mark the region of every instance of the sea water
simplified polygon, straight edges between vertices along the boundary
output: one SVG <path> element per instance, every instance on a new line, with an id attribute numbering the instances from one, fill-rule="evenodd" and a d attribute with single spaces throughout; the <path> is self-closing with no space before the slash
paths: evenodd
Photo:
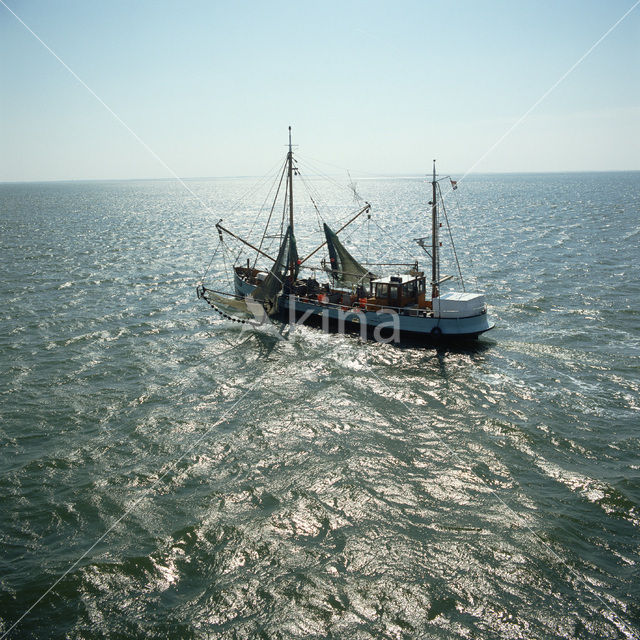
<path id="1" fill-rule="evenodd" d="M 252 196 L 252 180 L 154 181 L 0 184 L 0 403 L 0 637 L 23 638 L 629 638 L 640 635 L 640 173 L 470 176 L 444 198 L 466 289 L 485 292 L 495 328 L 471 346 L 422 348 L 378 344 L 305 327 L 269 333 L 223 320 L 194 295 L 205 269 L 208 284 L 224 287 L 239 246 L 226 236 L 220 250 L 215 221 L 254 238 L 270 207 Z M 420 177 L 359 180 L 358 191 L 374 208 L 342 236 L 355 256 L 374 262 L 429 260 L 412 238 L 428 236 L 430 184 Z M 299 254 L 312 250 L 324 210 L 296 193 Z M 447 225 L 443 216 L 443 272 L 456 274 Z M 329 197 L 329 223 L 344 219 Z"/>

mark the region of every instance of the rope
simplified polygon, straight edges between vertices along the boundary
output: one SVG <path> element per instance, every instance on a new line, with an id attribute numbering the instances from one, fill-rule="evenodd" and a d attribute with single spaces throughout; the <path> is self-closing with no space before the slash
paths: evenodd
<path id="1" fill-rule="evenodd" d="M 269 215 L 259 246 L 260 251 L 261 250 L 264 242 L 272 216 L 284 177 L 286 166 L 286 162 L 283 167 L 280 179 Z M 253 267 L 255 270 L 257 262 L 259 253 L 256 253 Z M 268 192 L 271 193 L 271 190 Z"/>
<path id="2" fill-rule="evenodd" d="M 329 175 L 325 173 L 311 162 L 303 156 L 296 155 L 298 163 L 306 167 L 308 165 L 312 170 L 315 173 L 322 177 L 329 182 L 333 184 L 342 190 L 347 188 L 342 184 Z M 302 162 L 299 161 L 302 160 Z"/>
<path id="3" fill-rule="evenodd" d="M 230 286 L 233 286 L 233 280 L 231 276 L 229 275 L 229 271 L 227 263 L 227 257 L 226 253 L 227 249 L 226 245 L 223 240 L 222 242 L 223 248 L 222 256 L 223 254 L 223 262 L 224 266 L 225 274 L 227 277 Z"/>
<path id="4" fill-rule="evenodd" d="M 336 180 L 324 172 L 312 163 L 308 163 L 308 167 L 314 172 L 329 182 L 337 187 L 342 192 L 349 193 L 350 196 L 353 197 L 353 190 L 341 183 Z M 303 158 L 301 163 L 299 155 L 298 157 L 297 155 L 298 163 L 303 165 L 303 166 L 307 167 L 307 163 Z M 338 224 L 347 219 L 350 214 L 347 214 L 343 217 L 338 219 L 337 222 Z M 316 199 L 321 200 L 318 195 L 316 191 Z"/>
<path id="5" fill-rule="evenodd" d="M 275 181 L 273 181 L 254 219 L 247 235 L 247 238 L 251 238 L 254 229 L 265 207 L 265 205 L 270 196 L 275 184 Z M 244 249 L 241 246 L 234 260 L 233 264 L 237 264 L 238 261 Z M 253 193 L 257 192 L 258 188 L 266 183 L 266 178 L 259 186 L 254 189 Z M 273 175 L 278 175 L 278 172 Z M 271 173 L 268 177 L 271 178 Z M 277 199 L 277 193 L 276 196 Z"/>
<path id="6" fill-rule="evenodd" d="M 257 183 L 253 184 L 229 207 L 229 211 L 234 211 L 239 207 L 240 203 L 254 193 L 271 179 L 275 168 L 280 166 L 280 162 L 276 163 L 269 171 L 260 178 L 259 178 Z M 219 242 L 201 278 L 203 282 L 210 269 L 216 254 L 220 246 L 220 242 Z M 257 216 L 252 227 L 252 230 L 257 220 Z"/>
<path id="7" fill-rule="evenodd" d="M 452 233 L 442 195 L 440 185 L 438 182 L 438 191 L 440 194 L 442 204 L 442 208 L 444 213 L 445 218 L 454 255 L 463 291 L 466 291 L 463 278 L 458 259 L 457 253 L 454 242 Z"/>
<path id="8" fill-rule="evenodd" d="M 392 243 L 396 245 L 398 248 L 412 259 L 412 261 L 416 261 L 413 255 L 409 253 L 407 249 L 395 241 L 393 234 L 390 233 L 381 228 L 374 219 L 373 224 L 383 233 L 385 237 L 391 239 Z"/>
<path id="9" fill-rule="evenodd" d="M 344 240 L 343 244 L 351 239 L 351 237 L 357 232 L 355 231 L 359 231 L 362 226 L 366 222 L 364 218 L 363 219 L 358 222 L 358 223 L 353 225 L 353 227 L 348 234 L 343 235 Z"/>
<path id="10" fill-rule="evenodd" d="M 474 256 L 473 252 L 469 252 L 469 256 L 470 270 L 472 278 L 475 282 L 475 289 L 478 290 L 478 280 L 476 266 L 474 260 Z M 467 227 L 464 225 L 462 225 L 462 234 L 465 242 L 468 247 L 470 244 L 467 233 Z M 458 194 L 454 191 L 452 189 L 455 200 L 457 210 L 460 218 L 461 218 L 460 208 Z"/>
<path id="11" fill-rule="evenodd" d="M 323 198 L 319 191 L 307 180 L 298 167 L 297 171 L 297 175 L 300 177 L 301 181 L 307 192 L 319 215 L 319 209 L 316 201 L 322 204 L 323 202 Z"/>
<path id="12" fill-rule="evenodd" d="M 469 280 L 476 282 L 474 286 L 477 291 L 478 287 L 478 280 L 476 266 L 473 252 L 470 252 L 468 257 L 469 265 L 469 271 L 471 274 Z M 452 193 L 455 199 L 455 208 L 458 214 L 458 218 L 461 219 L 462 217 L 457 190 L 452 189 L 446 194 L 447 196 Z M 467 226 L 465 225 L 460 225 L 459 227 L 465 246 L 471 246 L 469 238 Z M 443 208 L 444 206 L 444 197 L 443 199 Z"/>
<path id="13" fill-rule="evenodd" d="M 203 282 L 209 271 L 217 253 L 220 247 L 220 244 L 222 244 L 222 240 L 219 239 L 218 245 L 217 245 L 215 250 L 202 276 L 200 282 Z"/>
<path id="14" fill-rule="evenodd" d="M 348 169 L 344 167 L 315 158 L 311 158 L 310 156 L 306 156 L 307 159 L 317 162 L 324 165 L 333 167 L 344 171 L 348 171 Z M 362 170 L 357 168 L 355 168 L 358 172 L 358 173 L 363 175 L 368 176 L 375 178 L 380 178 L 382 174 L 378 173 L 374 173 L 367 171 Z"/>
<path id="15" fill-rule="evenodd" d="M 321 200 L 317 191 L 313 189 L 311 184 L 309 183 L 298 169 L 297 175 L 299 176 L 301 181 L 307 192 L 307 194 L 311 201 L 313 205 L 316 216 L 316 220 L 318 224 L 318 229 L 320 234 L 323 234 L 323 229 L 322 224 L 324 221 L 323 217 L 315 200 Z M 314 190 L 316 197 L 314 200 Z"/>

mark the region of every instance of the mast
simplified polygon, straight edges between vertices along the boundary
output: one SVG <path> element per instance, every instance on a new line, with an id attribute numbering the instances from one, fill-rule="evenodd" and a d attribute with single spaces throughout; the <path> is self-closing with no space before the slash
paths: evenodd
<path id="1" fill-rule="evenodd" d="M 432 196 L 432 251 L 431 255 L 432 259 L 432 299 L 439 296 L 438 287 L 438 244 L 437 221 L 436 177 L 435 160 L 434 158 L 433 163 Z"/>
<path id="2" fill-rule="evenodd" d="M 289 126 L 289 151 L 287 156 L 288 168 L 288 178 L 289 200 L 289 223 L 293 233 L 294 222 L 293 213 L 293 156 L 292 152 L 291 131 L 291 126 Z"/>
<path id="3" fill-rule="evenodd" d="M 295 278 L 296 266 L 294 261 L 295 259 L 291 250 L 291 245 L 293 241 L 294 216 L 293 211 L 293 159 L 291 135 L 291 126 L 289 126 L 289 149 L 287 157 L 288 171 L 289 210 L 289 224 L 290 228 L 289 247 L 289 259 L 288 270 L 290 277 L 292 283 Z"/>

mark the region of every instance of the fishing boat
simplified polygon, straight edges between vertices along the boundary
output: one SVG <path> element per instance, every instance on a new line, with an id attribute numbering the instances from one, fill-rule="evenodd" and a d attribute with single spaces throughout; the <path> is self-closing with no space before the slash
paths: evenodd
<path id="1" fill-rule="evenodd" d="M 197 294 L 224 317 L 238 322 L 260 325 L 267 323 L 287 323 L 295 327 L 300 324 L 320 326 L 326 331 L 357 332 L 362 337 L 384 342 L 463 340 L 476 338 L 495 326 L 488 316 L 485 295 L 465 290 L 461 272 L 458 279 L 463 290 L 442 290 L 443 285 L 454 278 L 440 274 L 442 191 L 434 160 L 431 184 L 430 217 L 430 235 L 414 239 L 428 257 L 426 273 L 418 263 L 385 263 L 394 271 L 385 275 L 370 271 L 371 264 L 359 262 L 344 246 L 338 235 L 364 214 L 371 217 L 371 205 L 365 202 L 336 232 L 323 222 L 324 239 L 304 257 L 299 256 L 295 235 L 294 178 L 301 175 L 294 156 L 289 126 L 289 145 L 267 222 L 260 241 L 251 242 L 223 225 L 221 219 L 216 225 L 221 246 L 230 240 L 237 241 L 250 253 L 250 258 L 238 253 L 233 269 L 233 292 L 222 291 L 219 285 L 214 287 L 205 284 L 204 279 L 197 285 Z M 278 255 L 269 255 L 264 246 L 277 201 L 283 192 L 282 216 L 279 222 Z M 322 249 L 327 252 L 318 266 L 310 262 Z"/>

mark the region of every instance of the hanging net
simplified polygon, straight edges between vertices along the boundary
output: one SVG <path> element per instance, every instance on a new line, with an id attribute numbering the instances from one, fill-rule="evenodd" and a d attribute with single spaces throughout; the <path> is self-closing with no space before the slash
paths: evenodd
<path id="1" fill-rule="evenodd" d="M 252 324 L 256 326 L 266 324 L 269 319 L 262 304 L 249 298 L 242 298 L 228 294 L 220 293 L 201 287 L 198 289 L 198 296 L 206 300 L 207 303 L 223 317 L 236 322 Z"/>
<path id="2" fill-rule="evenodd" d="M 367 279 L 377 277 L 364 267 L 358 263 L 342 244 L 335 233 L 325 223 L 324 228 L 331 265 L 331 272 L 334 278 L 340 283 L 344 285 L 355 286 L 367 284 Z"/>
<path id="3" fill-rule="evenodd" d="M 243 298 L 238 296 L 213 291 L 202 286 L 198 290 L 198 295 L 203 298 L 224 317 L 236 321 L 262 324 L 269 318 L 275 317 L 278 312 L 278 294 L 296 279 L 299 269 L 299 263 L 295 239 L 291 227 L 288 227 L 279 250 L 276 261 L 265 278 L 249 296 Z"/>
<path id="4" fill-rule="evenodd" d="M 299 262 L 295 239 L 291 226 L 288 226 L 281 245 L 275 262 L 264 281 L 260 283 L 251 296 L 255 300 L 261 302 L 265 310 L 269 316 L 274 316 L 277 312 L 277 299 L 278 295 L 285 287 L 285 274 L 291 268 L 289 275 L 286 275 L 286 280 L 293 284 L 298 275 L 299 267 Z"/>

